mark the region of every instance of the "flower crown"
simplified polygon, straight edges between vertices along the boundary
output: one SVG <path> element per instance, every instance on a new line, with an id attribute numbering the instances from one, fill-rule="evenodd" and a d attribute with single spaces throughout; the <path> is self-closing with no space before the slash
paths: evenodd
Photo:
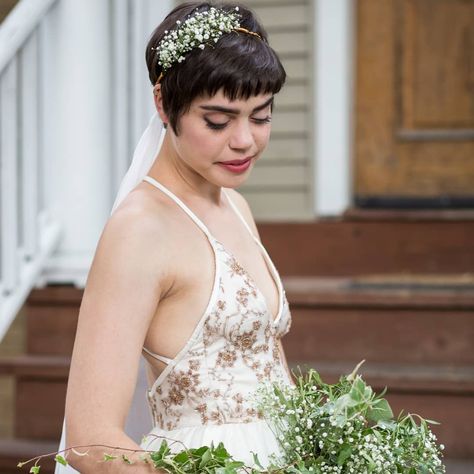
<path id="1" fill-rule="evenodd" d="M 198 12 L 183 22 L 176 20 L 177 29 L 169 31 L 165 29 L 165 35 L 159 43 L 157 47 L 151 48 L 157 52 L 159 58 L 157 63 L 161 66 L 162 71 L 157 81 L 158 84 L 166 71 L 176 62 L 181 63 L 185 59 L 184 54 L 197 47 L 204 49 L 206 44 L 212 46 L 212 42 L 217 43 L 218 39 L 225 33 L 233 31 L 241 31 L 262 38 L 258 33 L 250 31 L 240 26 L 239 19 L 239 6 L 235 6 L 235 12 L 230 12 L 212 7 L 208 11 Z"/>

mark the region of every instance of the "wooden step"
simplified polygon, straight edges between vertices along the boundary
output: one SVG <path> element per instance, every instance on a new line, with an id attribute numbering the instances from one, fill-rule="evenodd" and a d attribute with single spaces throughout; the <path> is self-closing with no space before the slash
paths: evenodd
<path id="1" fill-rule="evenodd" d="M 33 463 L 26 465 L 20 469 L 17 467 L 17 463 L 26 461 L 36 456 L 56 452 L 59 447 L 59 442 L 50 442 L 26 439 L 0 439 L 0 474 L 11 474 L 28 473 Z M 47 456 L 38 463 L 41 465 L 41 474 L 54 474 L 55 464 L 54 457 Z"/>
<path id="2" fill-rule="evenodd" d="M 283 281 L 292 314 L 292 325 L 290 333 L 285 337 L 285 346 L 289 359 L 296 361 L 333 362 L 365 359 L 371 362 L 409 364 L 466 366 L 474 364 L 474 352 L 471 345 L 474 340 L 474 290 L 464 288 L 460 290 L 398 288 L 393 279 L 391 288 L 385 287 L 381 289 L 374 285 L 362 285 L 354 278 L 284 277 Z"/>
<path id="3" fill-rule="evenodd" d="M 472 214 L 457 218 L 432 214 L 430 218 L 418 218 L 407 212 L 399 212 L 397 216 L 380 216 L 368 219 L 345 217 L 320 219 L 310 222 L 257 223 L 261 239 L 282 276 L 320 276 L 339 277 L 379 273 L 389 274 L 401 272 L 435 274 L 459 274 L 472 272 L 474 268 L 474 247 L 471 242 L 474 231 L 474 219 Z"/>
<path id="4" fill-rule="evenodd" d="M 50 286 L 40 289 L 34 289 L 30 294 L 25 304 L 27 313 L 27 350 L 29 354 L 70 356 L 72 353 L 80 305 L 84 290 L 64 285 L 66 286 Z"/>
<path id="5" fill-rule="evenodd" d="M 61 435 L 70 362 L 70 358 L 61 356 L 32 356 L 25 355 L 21 356 L 0 359 L 0 374 L 13 375 L 15 380 L 14 436 L 20 439 L 45 440 L 57 440 Z"/>

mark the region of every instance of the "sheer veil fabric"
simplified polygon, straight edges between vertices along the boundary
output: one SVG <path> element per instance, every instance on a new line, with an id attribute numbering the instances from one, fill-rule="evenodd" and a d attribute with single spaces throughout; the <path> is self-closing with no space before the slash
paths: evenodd
<path id="1" fill-rule="evenodd" d="M 166 130 L 156 110 L 150 120 L 135 149 L 130 167 L 122 180 L 111 211 L 111 216 L 123 200 L 141 181 L 149 171 L 162 146 Z M 139 444 L 142 436 L 148 433 L 152 426 L 145 391 L 147 387 L 145 359 L 141 356 L 140 365 L 136 388 L 126 423 L 125 432 Z M 55 474 L 69 474 L 78 472 L 68 464 L 66 467 L 56 462 Z M 61 438 L 58 452 L 66 448 L 66 418 L 64 418 Z"/>

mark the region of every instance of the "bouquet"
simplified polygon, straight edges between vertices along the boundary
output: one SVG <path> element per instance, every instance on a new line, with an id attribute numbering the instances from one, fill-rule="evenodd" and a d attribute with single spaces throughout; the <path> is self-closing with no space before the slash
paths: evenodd
<path id="1" fill-rule="evenodd" d="M 439 424 L 432 420 L 426 420 L 418 415 L 408 414 L 404 417 L 402 411 L 395 420 L 388 401 L 383 398 L 386 388 L 378 395 L 356 374 L 362 360 L 350 375 L 340 377 L 339 382 L 331 385 L 323 382 L 317 371 L 310 369 L 306 374 L 297 377 L 296 386 L 265 385 L 258 390 L 257 405 L 264 413 L 282 447 L 282 454 L 275 464 L 288 466 L 284 472 L 293 473 L 358 473 L 388 474 L 393 473 L 413 474 L 424 473 L 445 473 L 445 468 L 441 461 L 443 445 L 436 445 L 436 436 L 429 430 L 428 423 Z"/>
<path id="2" fill-rule="evenodd" d="M 161 470 L 175 474 L 193 473 L 224 474 L 248 473 L 253 474 L 322 474 L 329 473 L 352 474 L 432 474 L 445 473 L 445 467 L 441 461 L 443 446 L 436 443 L 436 436 L 429 430 L 428 423 L 439 424 L 413 414 L 403 416 L 401 411 L 396 420 L 388 403 L 383 397 L 387 389 L 378 395 L 356 373 L 363 361 L 348 375 L 343 375 L 336 384 L 327 384 L 323 382 L 318 372 L 312 369 L 296 377 L 296 385 L 262 384 L 254 394 L 255 407 L 263 412 L 281 446 L 281 452 L 272 456 L 270 466 L 263 467 L 254 453 L 254 467 L 245 466 L 243 462 L 233 459 L 222 443 L 215 445 L 172 452 L 165 438 L 158 451 L 143 451 L 142 460 Z M 113 453 L 104 453 L 104 461 L 120 460 L 132 464 L 126 455 L 119 456 Z M 40 473 L 39 460 L 47 455 L 42 455 L 17 465 L 21 467 L 29 462 L 36 461 L 29 472 Z M 67 464 L 67 459 L 58 453 L 52 453 L 58 463 Z"/>

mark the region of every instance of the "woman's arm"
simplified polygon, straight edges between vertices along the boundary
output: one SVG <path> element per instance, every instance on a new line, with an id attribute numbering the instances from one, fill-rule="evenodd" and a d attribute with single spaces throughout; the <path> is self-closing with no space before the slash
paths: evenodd
<path id="1" fill-rule="evenodd" d="M 88 277 L 79 313 L 78 325 L 71 362 L 66 400 L 66 447 L 93 444 L 102 444 L 133 449 L 141 448 L 125 434 L 124 427 L 136 384 L 142 346 L 158 302 L 169 288 L 168 262 L 164 234 L 157 219 L 141 210 L 129 206 L 116 211 L 107 223 L 101 236 Z M 79 456 L 70 451 L 67 458 L 73 468 L 82 473 L 125 473 L 136 474 L 158 472 L 142 462 L 133 466 L 127 465 L 121 460 L 102 462 L 104 452 L 111 453 L 111 449 L 95 448 L 90 450 L 88 456 Z M 122 452 L 132 459 L 139 459 L 128 452 Z"/>

